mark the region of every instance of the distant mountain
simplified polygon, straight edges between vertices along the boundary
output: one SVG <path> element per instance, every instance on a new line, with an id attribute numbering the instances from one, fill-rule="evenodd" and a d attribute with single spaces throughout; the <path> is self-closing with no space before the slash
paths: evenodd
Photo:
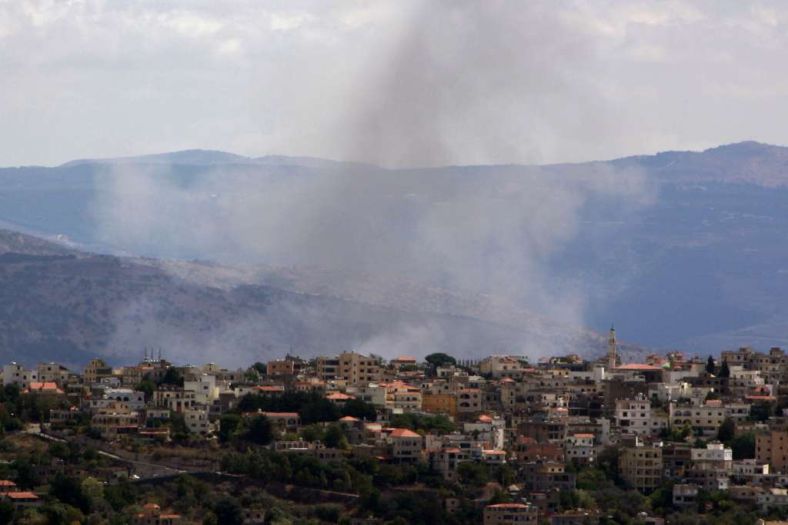
<path id="1" fill-rule="evenodd" d="M 259 157 L 249 157 L 221 151 L 213 150 L 192 149 L 173 152 L 126 157 L 87 159 L 80 159 L 67 162 L 58 167 L 63 168 L 88 165 L 106 166 L 131 165 L 159 165 L 210 166 L 243 165 L 278 166 L 300 166 L 312 168 L 324 168 L 353 165 L 364 166 L 360 163 L 347 163 L 313 157 L 297 156 L 270 155 Z"/>
<path id="2" fill-rule="evenodd" d="M 145 155 L 141 156 L 100 159 L 80 159 L 64 163 L 60 167 L 70 167 L 88 164 L 108 164 L 112 165 L 127 164 L 178 164 L 204 166 L 208 165 L 239 164 L 252 163 L 253 159 L 239 155 L 220 151 L 193 149 L 167 153 Z"/>
<path id="3" fill-rule="evenodd" d="M 481 316 L 463 315 L 463 308 L 455 307 L 453 313 L 406 304 L 390 305 L 384 298 L 373 304 L 346 299 L 327 293 L 302 293 L 258 282 L 240 270 L 207 264 L 109 256 L 81 252 L 14 232 L 0 230 L 0 360 L 30 362 L 54 360 L 77 366 L 98 355 L 116 363 L 133 361 L 148 347 L 161 347 L 166 357 L 179 362 L 219 362 L 235 367 L 293 352 L 306 357 L 356 348 L 366 352 L 405 351 L 418 354 L 441 350 L 466 359 L 491 353 L 521 352 L 524 340 L 558 351 L 581 348 L 591 357 L 603 353 L 605 338 L 586 331 L 557 326 L 532 316 L 526 324 L 494 322 Z"/>
<path id="4" fill-rule="evenodd" d="M 788 147 L 768 145 L 752 141 L 748 141 L 716 147 L 700 152 L 681 152 L 671 151 L 649 156 L 638 156 L 612 161 L 611 165 L 622 166 L 636 166 L 646 169 L 652 175 L 665 182 L 674 183 L 684 182 L 689 183 L 712 182 L 751 184 L 770 187 L 784 186 L 788 184 Z"/>
<path id="5" fill-rule="evenodd" d="M 592 199 L 582 209 L 573 238 L 548 261 L 559 282 L 586 282 L 587 325 L 603 331 L 613 320 L 625 338 L 651 348 L 679 348 L 705 354 L 740 345 L 788 345 L 788 264 L 788 183 L 788 148 L 744 141 L 699 152 L 670 152 L 589 163 L 542 166 L 465 166 L 418 170 L 388 170 L 394 181 L 410 176 L 445 184 L 458 180 L 457 190 L 468 193 L 452 197 L 470 202 L 488 177 L 501 172 L 537 181 L 542 177 L 570 181 L 575 174 L 604 178 L 610 170 L 636 170 L 653 186 L 653 202 L 633 213 L 618 210 L 623 203 Z M 93 252 L 169 259 L 166 275 L 172 276 L 174 266 L 184 264 L 181 270 L 226 291 L 226 287 L 266 285 L 277 290 L 309 296 L 328 296 L 352 304 L 372 304 L 398 311 L 469 317 L 497 326 L 536 323 L 540 317 L 494 298 L 475 296 L 440 285 L 425 287 L 405 276 L 355 275 L 350 279 L 313 268 L 264 269 L 248 270 L 251 260 L 232 261 L 248 269 L 211 271 L 211 264 L 178 263 L 175 259 L 226 259 L 227 252 L 208 253 L 154 234 L 139 240 L 108 236 L 98 223 L 95 209 L 104 197 L 107 185 L 130 181 L 139 167 L 164 166 L 167 188 L 206 187 L 199 202 L 210 202 L 215 194 L 231 195 L 231 202 L 243 202 L 248 191 L 264 195 L 268 187 L 285 187 L 291 180 L 318 180 L 342 170 L 360 176 L 380 168 L 315 159 L 271 156 L 252 158 L 221 152 L 194 150 L 150 156 L 73 162 L 56 167 L 0 168 L 0 226 L 52 239 L 60 239 Z M 405 226 L 414 203 L 421 204 L 425 196 L 410 194 L 393 183 L 386 203 Z M 517 337 L 490 336 L 495 348 L 504 348 Z M 155 206 L 166 208 L 168 196 L 156 196 Z M 121 185 L 120 191 L 144 191 L 138 187 Z M 287 337 L 275 344 L 288 346 Z M 130 221 L 138 210 L 129 210 Z"/>

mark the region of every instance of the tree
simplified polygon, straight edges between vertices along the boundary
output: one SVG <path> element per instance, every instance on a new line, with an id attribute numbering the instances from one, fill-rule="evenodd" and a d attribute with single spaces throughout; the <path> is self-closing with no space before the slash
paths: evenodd
<path id="1" fill-rule="evenodd" d="M 375 421 L 377 418 L 377 411 L 373 405 L 362 400 L 356 399 L 347 400 L 342 410 L 342 415 L 349 416 L 368 421 Z"/>
<path id="2" fill-rule="evenodd" d="M 336 424 L 331 424 L 326 430 L 323 440 L 323 442 L 327 448 L 345 448 L 349 445 L 341 427 Z"/>
<path id="3" fill-rule="evenodd" d="M 86 514 L 90 512 L 91 508 L 91 502 L 89 498 L 83 491 L 78 478 L 67 476 L 59 472 L 51 481 L 49 491 L 50 495 L 63 503 L 76 507 Z"/>
<path id="4" fill-rule="evenodd" d="M 263 376 L 267 374 L 267 365 L 261 362 L 255 362 L 252 366 L 252 368 L 256 370 L 259 375 Z"/>
<path id="5" fill-rule="evenodd" d="M 100 481 L 90 475 L 81 481 L 81 492 L 88 501 L 91 508 L 95 508 L 103 500 L 104 494 L 104 486 Z"/>
<path id="6" fill-rule="evenodd" d="M 153 396 L 153 392 L 155 391 L 156 387 L 155 383 L 149 379 L 144 379 L 135 386 L 135 390 L 139 391 L 144 392 L 146 402 L 150 400 Z"/>
<path id="7" fill-rule="evenodd" d="M 316 424 L 312 424 L 301 428 L 301 436 L 305 441 L 310 442 L 319 441 L 323 441 L 324 435 L 325 433 L 321 425 Z"/>
<path id="8" fill-rule="evenodd" d="M 725 418 L 725 419 L 718 429 L 717 439 L 722 442 L 727 444 L 729 442 L 734 439 L 735 435 L 736 426 L 734 420 L 730 418 Z"/>
<path id="9" fill-rule="evenodd" d="M 722 378 L 726 378 L 730 377 L 730 370 L 727 361 L 723 361 L 723 362 L 720 369 L 719 376 Z"/>
<path id="10" fill-rule="evenodd" d="M 709 354 L 707 361 L 706 367 L 705 368 L 706 372 L 710 374 L 714 374 L 716 369 L 715 361 L 713 357 Z"/>
<path id="11" fill-rule="evenodd" d="M 252 418 L 249 424 L 249 428 L 246 434 L 246 439 L 254 443 L 261 445 L 268 445 L 273 439 L 273 434 L 272 425 L 269 419 L 266 416 L 260 415 Z"/>
<path id="12" fill-rule="evenodd" d="M 429 354 L 425 357 L 425 361 L 434 368 L 446 366 L 456 365 L 456 359 L 449 355 L 441 352 Z"/>
<path id="13" fill-rule="evenodd" d="M 227 413 L 222 415 L 219 421 L 219 430 L 218 435 L 220 442 L 225 443 L 229 441 L 234 435 L 242 424 L 241 416 L 233 413 Z"/>
<path id="14" fill-rule="evenodd" d="M 467 461 L 459 464 L 457 471 L 459 477 L 462 483 L 467 485 L 479 487 L 484 485 L 489 482 L 490 478 L 489 471 L 486 465 L 481 463 Z"/>
<path id="15" fill-rule="evenodd" d="M 773 414 L 774 408 L 774 404 L 770 402 L 756 402 L 751 405 L 749 419 L 756 421 L 767 421 Z"/>
<path id="16" fill-rule="evenodd" d="M 216 516 L 218 523 L 225 525 L 243 525 L 243 514 L 242 507 L 236 499 L 231 497 L 226 497 L 219 500 L 214 506 L 213 512 Z"/>
<path id="17" fill-rule="evenodd" d="M 747 459 L 755 457 L 755 434 L 751 432 L 747 432 L 735 437 L 731 442 L 731 446 L 734 460 Z"/>
<path id="18" fill-rule="evenodd" d="M 7 502 L 0 502 L 0 523 L 11 523 L 14 513 L 14 508 L 12 504 Z"/>
<path id="19" fill-rule="evenodd" d="M 159 384 L 165 384 L 178 386 L 183 388 L 184 382 L 184 378 L 180 371 L 179 371 L 174 367 L 169 367 L 162 378 Z"/>

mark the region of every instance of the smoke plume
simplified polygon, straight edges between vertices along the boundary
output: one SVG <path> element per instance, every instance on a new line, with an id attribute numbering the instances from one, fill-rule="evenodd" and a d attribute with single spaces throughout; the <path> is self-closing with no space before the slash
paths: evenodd
<path id="1" fill-rule="evenodd" d="M 383 294 L 395 294 L 401 280 L 423 288 L 425 300 L 433 288 L 492 297 L 566 326 L 584 326 L 592 276 L 567 274 L 554 269 L 567 247 L 577 240 L 583 223 L 624 219 L 648 203 L 651 192 L 641 174 L 600 164 L 587 170 L 500 165 L 513 162 L 538 162 L 542 156 L 537 145 L 552 141 L 564 147 L 611 133 L 614 127 L 605 98 L 587 78 L 594 67 L 594 50 L 572 26 L 552 13 L 547 2 L 403 2 L 404 15 L 359 70 L 351 90 L 338 100 L 325 100 L 325 112 L 334 112 L 335 131 L 324 139 L 337 146 L 337 157 L 369 164 L 292 163 L 283 167 L 260 162 L 242 166 L 212 166 L 186 178 L 169 166 L 116 166 L 110 176 L 101 178 L 95 212 L 103 242 L 139 253 L 218 260 L 225 264 L 264 264 L 309 269 L 342 282 L 326 283 L 334 292 L 353 289 L 354 275 L 379 281 Z M 400 353 L 422 355 L 438 348 L 445 336 L 427 321 L 391 327 L 358 343 L 360 350 L 391 356 Z M 524 337 L 521 346 L 510 351 L 536 356 L 553 351 Z M 145 324 L 148 337 L 155 338 L 157 327 L 154 320 Z M 492 165 L 469 167 L 444 167 L 462 162 Z"/>

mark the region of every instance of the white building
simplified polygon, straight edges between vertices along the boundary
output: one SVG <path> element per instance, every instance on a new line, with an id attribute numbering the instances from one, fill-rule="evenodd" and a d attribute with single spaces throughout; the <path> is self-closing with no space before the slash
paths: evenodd
<path id="1" fill-rule="evenodd" d="M 643 396 L 633 399 L 629 399 L 617 400 L 614 417 L 616 425 L 622 434 L 633 435 L 655 435 L 668 426 L 668 417 L 665 415 L 657 414 L 652 411 L 650 401 Z"/>
<path id="2" fill-rule="evenodd" d="M 38 382 L 38 374 L 37 370 L 33 370 L 27 369 L 13 361 L 3 367 L 2 372 L 3 385 L 17 384 L 22 389 L 29 387 L 30 382 Z"/>
<path id="3" fill-rule="evenodd" d="M 214 426 L 209 420 L 209 412 L 208 407 L 199 405 L 187 407 L 182 410 L 185 423 L 190 432 L 198 434 L 207 435 L 214 432 Z"/>
<path id="4" fill-rule="evenodd" d="M 217 387 L 216 378 L 214 375 L 204 373 L 196 376 L 193 380 L 184 381 L 183 390 L 187 392 L 193 392 L 195 401 L 202 404 L 209 404 L 219 398 L 219 388 Z"/>

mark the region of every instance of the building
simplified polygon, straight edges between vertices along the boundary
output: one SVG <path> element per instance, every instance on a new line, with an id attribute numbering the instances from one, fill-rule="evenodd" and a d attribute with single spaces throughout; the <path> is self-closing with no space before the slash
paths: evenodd
<path id="1" fill-rule="evenodd" d="M 2 375 L 3 385 L 17 385 L 22 389 L 27 388 L 31 382 L 38 380 L 37 370 L 28 370 L 21 365 L 15 362 L 3 366 Z"/>
<path id="2" fill-rule="evenodd" d="M 617 352 L 617 344 L 615 328 L 611 326 L 608 339 L 608 346 L 606 358 L 607 369 L 611 371 L 619 365 L 619 360 Z"/>
<path id="3" fill-rule="evenodd" d="M 105 362 L 101 359 L 97 358 L 91 360 L 85 367 L 83 373 L 83 380 L 85 384 L 90 385 L 97 383 L 103 378 L 113 376 L 113 369 Z"/>
<path id="4" fill-rule="evenodd" d="M 750 405 L 743 403 L 735 403 L 725 404 L 718 400 L 709 400 L 699 406 L 670 403 L 670 425 L 674 428 L 680 428 L 687 426 L 702 432 L 704 436 L 715 436 L 720 425 L 728 418 L 738 421 L 745 419 L 749 415 Z"/>
<path id="5" fill-rule="evenodd" d="M 448 393 L 425 393 L 422 394 L 422 410 L 426 412 L 449 415 L 454 418 L 457 414 L 457 398 L 454 394 Z"/>
<path id="6" fill-rule="evenodd" d="M 140 414 L 136 411 L 130 410 L 126 404 L 116 402 L 112 402 L 108 406 L 98 409 L 93 415 L 91 419 L 91 426 L 99 430 L 102 436 L 108 438 L 112 438 L 119 434 L 129 433 L 133 433 L 137 431 L 141 421 Z"/>
<path id="7" fill-rule="evenodd" d="M 619 470 L 623 479 L 634 488 L 642 492 L 649 492 L 659 487 L 662 482 L 663 467 L 662 462 L 662 447 L 657 445 L 647 445 L 636 439 L 635 446 L 623 447 L 620 452 L 619 461 Z"/>
<path id="8" fill-rule="evenodd" d="M 395 428 L 390 431 L 388 438 L 391 445 L 392 457 L 396 462 L 410 463 L 420 461 L 422 458 L 424 440 L 422 436 L 408 429 L 402 428 Z"/>
<path id="9" fill-rule="evenodd" d="M 788 473 L 788 429 L 784 428 L 780 429 L 773 429 L 756 434 L 756 460 L 760 463 L 764 463 L 769 464 L 772 472 L 784 473 Z"/>
<path id="10" fill-rule="evenodd" d="M 318 357 L 316 360 L 316 369 L 318 377 L 324 381 L 340 381 L 350 385 L 358 385 L 380 381 L 381 375 L 381 371 L 380 362 L 377 358 L 365 356 L 354 352 L 344 352 L 336 357 Z"/>
<path id="11" fill-rule="evenodd" d="M 565 440 L 564 448 L 567 461 L 572 461 L 579 464 L 593 464 L 595 457 L 594 441 L 595 437 L 593 433 L 576 433 L 568 436 Z"/>
<path id="12" fill-rule="evenodd" d="M 483 516 L 483 525 L 506 525 L 514 523 L 538 524 L 538 507 L 527 503 L 501 503 L 485 506 Z"/>
<path id="13" fill-rule="evenodd" d="M 527 362 L 524 357 L 508 356 L 490 356 L 479 362 L 478 366 L 480 374 L 494 378 L 509 377 L 520 377 L 528 367 Z"/>
<path id="14" fill-rule="evenodd" d="M 673 505 L 677 507 L 687 507 L 694 506 L 697 501 L 699 486 L 692 484 L 676 484 L 673 486 L 672 497 Z"/>
<path id="15" fill-rule="evenodd" d="M 197 434 L 206 435 L 212 434 L 215 429 L 214 425 L 209 418 L 209 410 L 207 406 L 199 404 L 196 404 L 183 409 L 182 413 L 184 418 L 184 421 L 190 432 Z"/>
<path id="16" fill-rule="evenodd" d="M 169 513 L 162 513 L 160 506 L 153 503 L 149 503 L 143 506 L 142 511 L 134 516 L 132 522 L 133 525 L 172 525 L 180 523 L 181 516 L 179 514 Z"/>
<path id="17" fill-rule="evenodd" d="M 634 399 L 625 399 L 617 400 L 614 417 L 616 425 L 622 434 L 635 435 L 655 435 L 668 426 L 668 416 L 665 414 L 657 414 L 652 410 L 650 401 L 641 395 Z"/>

